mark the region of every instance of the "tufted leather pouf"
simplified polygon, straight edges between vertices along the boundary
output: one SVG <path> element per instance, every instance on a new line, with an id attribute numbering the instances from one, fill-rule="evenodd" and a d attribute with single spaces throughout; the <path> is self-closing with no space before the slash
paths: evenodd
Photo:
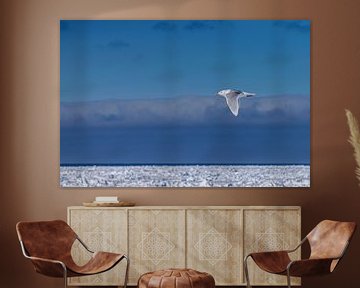
<path id="1" fill-rule="evenodd" d="M 215 281 L 212 275 L 204 272 L 200 272 L 195 270 L 189 269 L 168 269 L 145 273 L 141 276 L 138 281 L 138 288 L 215 288 Z"/>

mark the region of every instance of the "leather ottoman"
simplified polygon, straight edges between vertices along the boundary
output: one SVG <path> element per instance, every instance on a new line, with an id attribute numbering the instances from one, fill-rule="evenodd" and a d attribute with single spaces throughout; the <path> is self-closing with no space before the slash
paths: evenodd
<path id="1" fill-rule="evenodd" d="M 146 273 L 141 276 L 138 281 L 138 288 L 215 288 L 215 281 L 212 275 L 204 272 L 200 272 L 195 270 L 189 269 L 165 269 L 167 270 L 162 270 L 151 272 Z"/>

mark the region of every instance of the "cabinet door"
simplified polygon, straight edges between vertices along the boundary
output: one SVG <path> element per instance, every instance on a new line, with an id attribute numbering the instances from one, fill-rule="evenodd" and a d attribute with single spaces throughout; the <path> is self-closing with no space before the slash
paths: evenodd
<path id="1" fill-rule="evenodd" d="M 291 249 L 296 247 L 301 242 L 300 219 L 300 209 L 273 209 L 260 209 L 258 210 L 244 210 L 244 229 L 245 233 L 244 238 L 244 243 L 245 255 L 254 252 L 270 251 Z M 286 277 L 267 273 L 258 268 L 258 266 L 249 258 L 249 271 L 250 281 L 252 285 L 286 285 Z M 291 255 L 293 259 L 300 259 L 301 254 L 299 250 Z M 292 278 L 292 284 L 297 285 L 301 284 L 299 278 Z"/>
<path id="2" fill-rule="evenodd" d="M 129 280 L 131 284 L 136 284 L 139 276 L 145 272 L 168 268 L 185 268 L 185 210 L 144 209 L 129 210 L 129 254 L 131 261 L 130 277 Z"/>
<path id="3" fill-rule="evenodd" d="M 207 272 L 213 275 L 217 285 L 238 285 L 243 282 L 242 277 L 242 258 L 243 260 L 242 245 L 243 236 L 242 227 L 242 210 L 219 210 L 221 209 L 211 210 L 187 210 L 187 266 L 194 269 Z"/>
<path id="4" fill-rule="evenodd" d="M 102 251 L 120 253 L 127 253 L 127 217 L 125 209 L 70 209 L 68 217 L 69 224 L 89 248 L 94 251 Z M 69 278 L 69 285 L 94 285 L 98 286 L 109 285 L 123 285 L 126 263 L 122 260 L 117 266 L 106 272 L 91 276 Z M 76 263 L 83 264 L 89 260 L 90 255 L 77 240 L 72 248 L 72 255 Z"/>

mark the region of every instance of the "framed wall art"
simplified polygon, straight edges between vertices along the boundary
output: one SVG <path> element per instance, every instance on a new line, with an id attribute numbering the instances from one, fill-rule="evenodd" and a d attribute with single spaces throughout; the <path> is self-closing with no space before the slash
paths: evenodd
<path id="1" fill-rule="evenodd" d="M 60 20 L 60 186 L 65 187 L 310 187 L 310 22 L 305 20 L 117 20 Z"/>

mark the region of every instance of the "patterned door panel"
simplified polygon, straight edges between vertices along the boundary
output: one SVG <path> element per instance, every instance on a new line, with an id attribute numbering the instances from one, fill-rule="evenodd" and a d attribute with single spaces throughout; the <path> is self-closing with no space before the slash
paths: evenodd
<path id="1" fill-rule="evenodd" d="M 129 282 L 135 285 L 140 275 L 146 272 L 168 268 L 185 268 L 185 210 L 162 210 L 129 210 L 129 254 L 131 261 L 130 277 Z"/>
<path id="2" fill-rule="evenodd" d="M 270 210 L 264 209 L 262 210 L 244 210 L 244 250 L 245 248 L 244 255 L 254 252 L 285 250 L 294 248 L 299 244 L 301 235 L 300 226 L 300 210 Z M 250 281 L 252 285 L 286 285 L 286 277 L 267 273 L 258 268 L 250 258 L 249 261 L 249 271 Z M 294 259 L 300 259 L 301 253 L 300 249 L 291 256 Z M 292 284 L 300 284 L 300 280 L 297 278 L 292 278 Z"/>
<path id="3" fill-rule="evenodd" d="M 127 253 L 127 219 L 126 210 L 117 209 L 112 210 L 98 209 L 71 210 L 69 217 L 69 224 L 89 248 L 94 251 L 102 251 L 120 253 Z M 122 285 L 124 280 L 125 266 L 125 261 L 123 261 L 111 270 L 107 272 L 91 276 L 69 278 L 69 285 Z M 72 249 L 72 254 L 75 262 L 81 265 L 89 261 L 90 255 L 77 240 Z"/>
<path id="4" fill-rule="evenodd" d="M 217 285 L 239 285 L 242 281 L 242 238 L 242 210 L 187 210 L 187 266 L 196 270 L 208 272 L 214 276 Z"/>

